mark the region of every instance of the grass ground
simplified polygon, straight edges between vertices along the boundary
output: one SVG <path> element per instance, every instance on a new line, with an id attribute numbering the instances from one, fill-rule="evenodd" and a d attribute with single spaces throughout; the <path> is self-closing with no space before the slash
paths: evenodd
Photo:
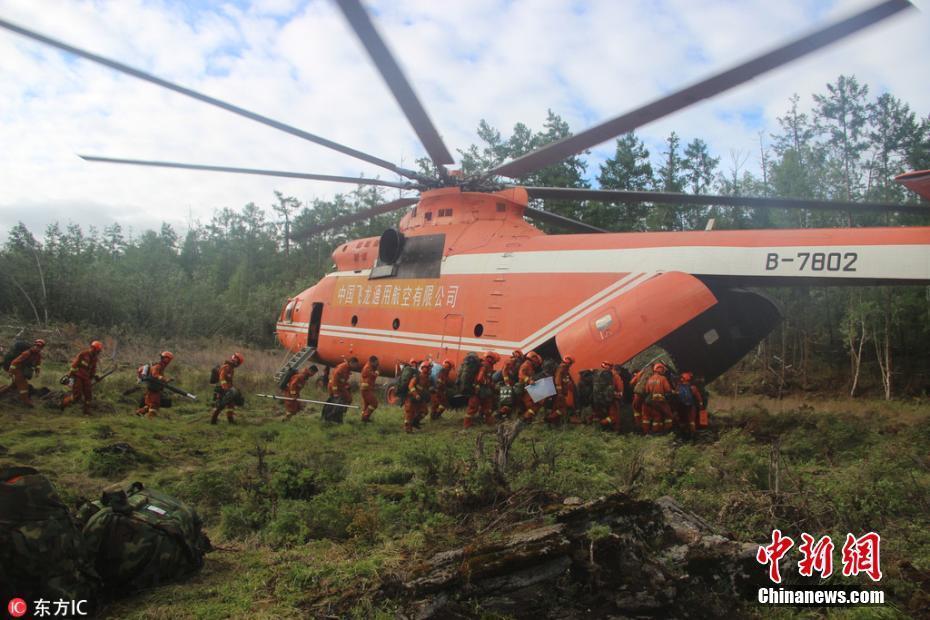
<path id="1" fill-rule="evenodd" d="M 650 499 L 669 494 L 728 535 L 743 540 L 766 541 L 775 526 L 797 538 L 801 531 L 844 539 L 846 532 L 882 534 L 883 586 L 890 601 L 884 608 L 829 612 L 842 617 L 907 617 L 930 613 L 930 409 L 926 402 L 900 403 L 715 399 L 714 430 L 694 444 L 671 437 L 616 436 L 587 428 L 551 429 L 534 424 L 515 443 L 509 482 L 512 495 L 503 496 L 486 462 L 475 455 L 475 432 L 461 432 L 461 414 L 454 412 L 411 437 L 402 433 L 400 409 L 380 408 L 372 425 L 362 425 L 352 413 L 342 426 L 323 426 L 317 413 L 304 413 L 285 423 L 277 404 L 250 396 L 237 425 L 208 425 L 208 364 L 171 367 L 180 385 L 199 394 L 204 403 L 178 402 L 154 421 L 131 416 L 138 395 L 120 395 L 134 384 L 130 371 L 102 383 L 93 417 L 41 408 L 27 411 L 6 400 L 0 406 L 0 465 L 33 465 L 51 478 L 68 504 L 96 497 L 105 485 L 138 480 L 196 505 L 216 546 L 202 572 L 189 580 L 109 603 L 102 615 L 115 618 L 280 618 L 317 616 L 394 617 L 395 604 L 374 596 L 381 578 L 437 551 L 495 536 L 514 520 L 531 516 L 532 507 L 518 498 L 532 490 L 588 499 L 620 488 Z M 243 369 L 240 384 L 247 394 L 270 390 L 268 376 Z M 66 366 L 53 360 L 38 383 L 52 388 Z M 746 614 L 794 618 L 796 610 L 774 611 L 747 604 Z M 128 454 L 112 455 L 94 450 L 120 442 L 132 446 Z"/>

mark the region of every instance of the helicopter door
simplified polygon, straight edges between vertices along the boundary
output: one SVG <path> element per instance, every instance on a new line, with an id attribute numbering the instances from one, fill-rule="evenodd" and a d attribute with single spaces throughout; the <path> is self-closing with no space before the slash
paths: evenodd
<path id="1" fill-rule="evenodd" d="M 317 347 L 318 345 L 320 330 L 322 321 L 323 303 L 321 302 L 313 302 L 308 329 L 308 338 L 307 345 L 313 347 Z"/>
<path id="2" fill-rule="evenodd" d="M 444 319 L 444 324 L 440 355 L 437 361 L 441 363 L 445 359 L 452 359 L 457 368 L 459 362 L 460 350 L 461 336 L 464 320 L 463 315 L 459 314 L 447 314 Z"/>

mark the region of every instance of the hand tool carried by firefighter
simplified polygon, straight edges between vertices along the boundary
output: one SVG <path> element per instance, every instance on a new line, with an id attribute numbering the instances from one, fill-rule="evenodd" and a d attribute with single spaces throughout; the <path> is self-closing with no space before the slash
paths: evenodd
<path id="1" fill-rule="evenodd" d="M 145 380 L 156 386 L 159 386 L 163 388 L 192 400 L 197 400 L 197 396 L 169 384 L 169 383 L 149 377 Z"/>
<path id="2" fill-rule="evenodd" d="M 348 408 L 359 409 L 359 406 L 343 404 L 335 402 L 330 402 L 296 398 L 262 394 L 256 394 L 256 396 L 268 398 L 276 400 L 287 401 L 293 401 L 326 405 Z"/>

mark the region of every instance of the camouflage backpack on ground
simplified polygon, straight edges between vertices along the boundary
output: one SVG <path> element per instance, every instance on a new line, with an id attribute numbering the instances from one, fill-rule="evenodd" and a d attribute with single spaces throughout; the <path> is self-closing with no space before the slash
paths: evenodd
<path id="1" fill-rule="evenodd" d="M 135 482 L 126 491 L 113 486 L 103 492 L 101 500 L 84 505 L 77 518 L 86 521 L 83 532 L 86 544 L 107 590 L 120 593 L 149 588 L 184 577 L 197 571 L 202 567 L 204 554 L 212 549 L 210 542 L 201 529 L 202 523 L 195 510 L 177 499 L 153 490 L 145 489 L 141 483 Z"/>
<path id="2" fill-rule="evenodd" d="M 34 469 L 25 467 L 14 467 L 0 470 L 0 600 L 5 602 L 17 596 L 30 602 L 40 599 L 56 601 L 60 599 L 91 601 L 89 607 L 93 608 L 99 581 L 87 558 L 80 531 L 49 481 Z"/>

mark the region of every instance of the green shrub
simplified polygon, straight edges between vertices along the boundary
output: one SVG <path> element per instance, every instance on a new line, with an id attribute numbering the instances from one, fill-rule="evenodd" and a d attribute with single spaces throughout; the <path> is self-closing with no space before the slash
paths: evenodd
<path id="1" fill-rule="evenodd" d="M 311 535 L 310 523 L 311 519 L 311 510 L 307 502 L 298 500 L 284 500 L 277 503 L 275 517 L 269 521 L 262 531 L 262 540 L 274 548 L 289 547 L 304 544 L 310 539 Z"/>

